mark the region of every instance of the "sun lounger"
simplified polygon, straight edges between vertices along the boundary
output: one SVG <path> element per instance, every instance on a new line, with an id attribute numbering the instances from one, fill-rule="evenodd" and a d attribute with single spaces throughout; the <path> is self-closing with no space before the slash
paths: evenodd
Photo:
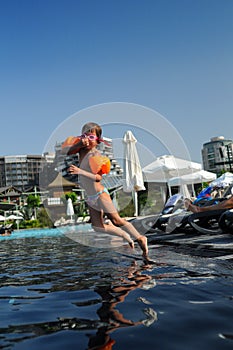
<path id="1" fill-rule="evenodd" d="M 176 194 L 169 198 L 164 207 L 161 213 L 142 218 L 138 218 L 131 221 L 132 224 L 142 233 L 154 233 L 159 230 L 164 232 L 168 232 L 170 233 L 174 231 L 185 230 L 187 225 L 190 227 L 187 219 L 189 215 L 184 208 L 184 201 L 182 195 Z"/>
<path id="2" fill-rule="evenodd" d="M 198 232 L 206 234 L 213 233 L 221 233 L 233 230 L 232 226 L 233 226 L 232 220 L 233 216 L 229 209 L 220 209 L 216 210 L 213 210 L 195 213 L 191 213 L 188 219 L 189 224 Z M 204 201 L 200 201 L 197 205 L 202 207 L 205 206 L 210 206 L 226 200 L 230 196 L 232 196 L 232 186 L 229 186 L 225 192 L 223 197 L 214 198 L 210 200 Z"/>
<path id="3" fill-rule="evenodd" d="M 233 234 L 233 209 L 229 209 L 231 210 L 226 210 L 220 217 L 218 222 L 219 226 L 224 232 Z"/>
<path id="4" fill-rule="evenodd" d="M 188 223 L 198 232 L 206 234 L 213 233 L 219 233 L 219 234 L 223 232 L 223 230 L 219 225 L 219 220 L 221 216 L 226 210 L 227 209 L 221 209 L 217 210 L 214 210 L 190 214 L 188 218 Z"/>

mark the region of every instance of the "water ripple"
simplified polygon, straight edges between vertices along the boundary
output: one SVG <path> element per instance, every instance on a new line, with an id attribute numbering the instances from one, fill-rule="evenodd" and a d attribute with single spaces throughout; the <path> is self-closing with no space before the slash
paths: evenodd
<path id="1" fill-rule="evenodd" d="M 66 237 L 59 236 L 11 240 L 1 241 L 0 250 L 1 265 L 0 270 L 0 346 L 4 349 L 13 348 L 17 350 L 28 348 L 58 350 L 68 346 L 72 349 L 109 349 L 118 341 L 118 349 L 133 348 L 137 350 L 144 348 L 162 348 L 172 350 L 168 340 L 172 335 L 174 344 L 181 350 L 189 348 L 195 349 L 196 336 L 190 330 L 197 326 L 202 346 L 197 347 L 204 350 L 217 348 L 226 349 L 232 345 L 232 329 L 230 320 L 232 316 L 232 263 L 200 258 L 179 254 L 165 248 L 161 249 L 151 247 L 151 254 L 155 254 L 157 262 L 154 266 L 145 266 L 138 260 L 122 255 L 129 248 L 123 247 L 117 252 L 113 250 L 96 249 L 80 245 Z M 189 337 L 179 337 L 187 333 Z"/>

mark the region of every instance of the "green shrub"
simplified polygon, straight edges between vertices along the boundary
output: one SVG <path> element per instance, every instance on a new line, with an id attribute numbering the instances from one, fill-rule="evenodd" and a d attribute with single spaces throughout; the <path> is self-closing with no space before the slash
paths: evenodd
<path id="1" fill-rule="evenodd" d="M 38 223 L 39 221 L 39 227 L 49 227 L 49 228 L 53 227 L 53 223 L 49 216 L 48 215 L 46 209 L 42 207 L 37 213 Z"/>

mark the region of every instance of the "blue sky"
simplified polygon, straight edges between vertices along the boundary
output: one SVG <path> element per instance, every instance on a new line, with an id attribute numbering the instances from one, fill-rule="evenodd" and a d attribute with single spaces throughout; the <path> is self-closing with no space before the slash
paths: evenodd
<path id="1" fill-rule="evenodd" d="M 75 0 L 0 0 L 0 41 L 1 45 L 0 66 L 0 106 L 1 122 L 0 155 L 25 154 L 41 154 L 48 140 L 59 125 L 64 125 L 66 119 L 78 112 L 96 105 L 117 102 L 135 104 L 157 111 L 175 128 L 185 143 L 193 161 L 201 161 L 201 146 L 212 137 L 221 135 L 233 140 L 232 120 L 233 102 L 233 1 L 227 0 Z M 115 127 L 103 135 L 118 138 L 124 129 Z M 149 146 L 155 156 L 159 156 L 161 152 L 151 141 Z M 136 131 L 138 141 L 143 144 L 146 138 Z M 79 123 L 72 131 L 75 135 L 80 133 Z M 117 122 L 112 115 L 109 122 Z M 98 122 L 93 114 L 92 120 Z"/>

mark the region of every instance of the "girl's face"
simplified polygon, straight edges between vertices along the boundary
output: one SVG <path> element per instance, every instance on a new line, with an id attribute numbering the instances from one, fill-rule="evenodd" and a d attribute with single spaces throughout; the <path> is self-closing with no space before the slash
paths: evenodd
<path id="1" fill-rule="evenodd" d="M 84 133 L 81 137 L 82 137 L 84 143 L 87 148 L 91 149 L 97 146 L 98 142 L 98 138 L 94 129 L 93 131 Z"/>

